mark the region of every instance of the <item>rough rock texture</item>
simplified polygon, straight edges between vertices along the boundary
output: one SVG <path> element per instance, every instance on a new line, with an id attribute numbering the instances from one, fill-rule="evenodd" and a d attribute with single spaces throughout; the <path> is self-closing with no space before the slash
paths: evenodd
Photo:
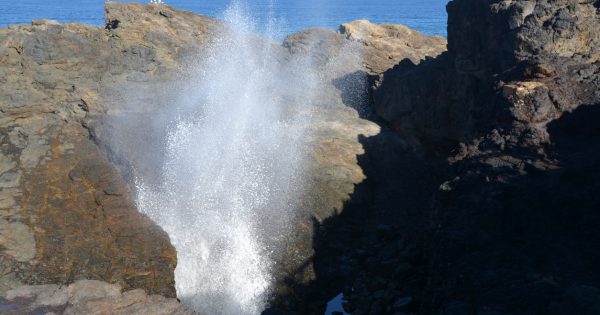
<path id="1" fill-rule="evenodd" d="M 275 273 L 277 296 L 282 297 L 294 296 L 294 286 L 308 284 L 315 276 L 312 262 L 314 235 L 312 220 L 321 222 L 344 211 L 344 205 L 350 198 L 356 186 L 367 178 L 356 157 L 364 153 L 363 145 L 358 138 L 376 136 L 381 130 L 377 124 L 362 117 L 364 109 L 360 107 L 367 97 L 367 73 L 371 73 L 373 68 L 384 67 L 384 63 L 377 59 L 378 50 L 365 44 L 369 37 L 365 35 L 365 42 L 352 39 L 347 36 L 329 30 L 312 30 L 292 35 L 281 45 L 256 38 L 255 44 L 275 52 L 283 62 L 299 55 L 308 56 L 323 75 L 327 83 L 320 87 L 322 94 L 317 104 L 308 104 L 301 100 L 292 100 L 310 108 L 313 123 L 307 127 L 309 136 L 305 145 L 314 148 L 309 156 L 310 172 L 306 173 L 307 190 L 301 204 L 304 211 L 300 211 L 295 231 L 289 231 L 294 241 L 288 247 L 282 248 Z M 162 112 L 160 105 L 172 102 L 172 95 L 165 93 L 165 86 L 186 85 L 177 78 L 171 82 L 154 85 L 152 80 L 138 85 L 127 83 L 135 89 L 144 90 L 139 99 L 131 99 L 131 90 L 124 93 L 117 90 L 106 93 L 118 100 L 123 94 L 122 109 L 109 111 L 118 119 L 100 121 L 96 128 L 100 138 L 109 136 L 128 134 L 132 136 L 120 140 L 118 148 L 110 147 L 121 162 L 140 172 L 151 174 L 160 168 L 161 156 L 159 150 L 148 151 L 147 147 L 158 147 L 164 136 L 166 122 L 162 117 L 173 117 Z M 399 50 L 387 62 L 394 63 L 404 58 L 423 58 L 430 52 L 435 55 L 445 48 L 445 40 L 437 38 L 427 38 L 419 34 L 409 32 L 403 35 L 402 42 L 412 42 L 416 45 L 430 40 L 438 44 L 434 50 L 428 50 L 424 47 Z M 197 68 L 193 55 L 202 56 L 203 45 L 191 49 L 192 55 L 182 55 L 183 65 L 188 61 L 192 62 L 190 67 L 183 66 L 182 73 Z M 128 35 L 126 23 L 119 23 L 123 38 Z M 393 36 L 397 33 L 382 33 L 377 40 L 383 41 L 382 36 Z M 149 104 L 147 108 L 138 106 L 140 101 Z M 117 125 L 121 120 L 127 123 L 125 127 Z M 173 87 L 173 93 L 181 93 L 179 89 Z M 155 154 L 153 158 L 148 159 L 148 154 Z M 213 34 L 223 34 L 221 29 Z M 170 30 L 171 25 L 162 27 Z"/>
<path id="2" fill-rule="evenodd" d="M 0 310 L 4 314 L 119 314 L 127 315 L 132 314 L 145 315 L 149 314 L 192 315 L 197 313 L 183 308 L 176 299 L 171 299 L 158 295 L 147 295 L 143 290 L 139 289 L 123 292 L 121 286 L 93 280 L 79 280 L 67 286 L 51 285 L 24 286 L 7 292 L 5 296 L 0 299 Z"/>
<path id="3" fill-rule="evenodd" d="M 89 65 L 107 66 L 111 55 L 108 50 L 90 48 L 108 45 L 106 35 L 103 31 L 79 25 L 35 25 L 0 30 L 2 53 L 1 119 L 2 181 L 2 253 L 3 265 L 2 289 L 6 290 L 20 283 L 68 283 L 81 278 L 91 278 L 123 283 L 126 287 L 138 287 L 174 296 L 172 271 L 175 265 L 175 252 L 165 234 L 151 222 L 137 212 L 130 190 L 117 169 L 94 143 L 93 135 L 86 127 L 86 116 L 103 111 L 96 92 L 95 80 L 100 81 L 104 72 Z M 74 59 L 73 50 L 83 51 Z"/>
<path id="4" fill-rule="evenodd" d="M 600 3 L 596 1 L 498 1 L 454 0 L 448 4 L 448 52 L 418 64 L 406 59 L 374 80 L 373 102 L 376 113 L 416 152 L 425 152 L 421 162 L 399 159 L 397 168 L 418 169 L 438 165 L 441 178 L 423 171 L 424 180 L 415 191 L 428 194 L 412 204 L 409 198 L 401 197 L 388 215 L 368 215 L 360 220 L 360 213 L 333 220 L 325 228 L 316 251 L 317 277 L 324 283 L 334 283 L 346 293 L 345 308 L 355 314 L 597 314 L 600 310 L 600 257 L 597 252 L 600 199 L 597 181 L 600 152 L 597 142 L 600 101 Z M 358 239 L 352 226 L 370 219 L 381 225 Z M 421 213 L 408 219 L 403 212 Z M 360 225 L 362 230 L 370 229 L 369 225 Z M 407 179 L 418 179 L 407 172 Z M 394 221 L 411 220 L 403 225 Z M 329 291 L 330 298 L 340 292 Z M 335 277 L 344 271 L 347 277 Z"/>
<path id="5" fill-rule="evenodd" d="M 504 1 L 454 0 L 449 3 L 448 52 L 442 38 L 426 37 L 399 26 L 377 26 L 361 21 L 345 24 L 340 31 L 310 30 L 289 36 L 281 47 L 257 38 L 257 45 L 270 45 L 285 59 L 296 54 L 307 54 L 329 79 L 311 125 L 309 143 L 313 149 L 305 216 L 298 223 L 297 242 L 284 250 L 277 274 L 276 307 L 305 314 L 322 314 L 324 302 L 342 292 L 346 295 L 345 309 L 357 314 L 600 314 L 600 256 L 596 248 L 600 241 L 599 147 L 600 94 L 600 1 Z M 173 96 L 163 92 L 165 81 L 175 85 L 195 57 L 224 27 L 207 18 L 154 5 L 112 4 L 107 6 L 107 29 L 42 21 L 0 30 L 0 151 L 0 259 L 2 292 L 27 284 L 74 284 L 70 286 L 23 287 L 6 294 L 8 311 L 104 312 L 180 312 L 176 301 L 147 296 L 138 290 L 121 293 L 119 286 L 76 280 L 96 279 L 120 285 L 127 290 L 139 288 L 173 297 L 174 252 L 165 233 L 136 211 L 130 186 L 132 171 L 155 172 L 160 153 L 153 160 L 139 154 L 161 136 L 161 109 Z M 372 74 L 372 95 L 365 88 L 365 74 Z M 374 111 L 360 106 L 371 95 Z M 124 138 L 120 146 L 111 148 L 115 137 Z M 362 64 L 349 56 L 363 55 Z"/>
<path id="6" fill-rule="evenodd" d="M 378 75 L 391 68 L 403 59 L 408 59 L 415 63 L 425 59 L 437 56 L 446 50 L 446 39 L 438 36 L 428 36 L 401 25 L 382 24 L 382 25 L 373 24 L 365 20 L 360 20 L 340 25 L 339 31 L 324 29 L 311 29 L 288 36 L 283 43 L 292 53 L 305 52 L 311 52 L 316 60 L 322 62 L 328 60 L 341 50 L 352 49 L 354 53 L 361 53 L 363 66 L 355 71 L 364 71 L 372 75 Z M 351 48 L 347 47 L 350 41 L 356 44 Z"/>
<path id="7" fill-rule="evenodd" d="M 223 25 L 208 18 L 160 5 L 109 3 L 106 7 L 106 28 L 98 28 L 77 24 L 61 24 L 48 20 L 36 20 L 30 25 L 13 25 L 0 31 L 0 265 L 0 293 L 21 287 L 7 295 L 9 312 L 41 310 L 72 313 L 151 312 L 164 306 L 165 313 L 179 312 L 173 301 L 144 295 L 138 290 L 120 294 L 119 287 L 97 282 L 81 282 L 77 280 L 92 279 L 118 284 L 126 290 L 138 289 L 170 297 L 174 296 L 173 269 L 176 263 L 175 251 L 164 232 L 136 209 L 132 184 L 133 171 L 155 174 L 161 160 L 160 150 L 147 150 L 164 137 L 164 108 L 180 90 L 174 87 L 180 84 L 202 49 L 223 32 Z M 318 122 L 310 126 L 309 145 L 315 149 L 311 156 L 312 172 L 308 179 L 311 184 L 306 199 L 307 214 L 298 226 L 298 242 L 288 249 L 293 259 L 284 259 L 276 276 L 280 282 L 306 283 L 312 278 L 313 230 L 309 216 L 321 222 L 343 210 L 357 184 L 366 179 L 357 157 L 365 152 L 359 138 L 378 135 L 380 127 L 362 117 L 364 109 L 356 108 L 366 97 L 366 73 L 378 74 L 405 57 L 416 61 L 439 54 L 445 47 L 444 39 L 423 36 L 400 26 L 376 26 L 360 20 L 344 26 L 340 32 L 312 31 L 291 36 L 282 47 L 257 38 L 256 43 L 279 51 L 282 61 L 294 54 L 309 53 L 332 82 L 324 88 L 323 105 L 313 110 Z M 97 287 L 104 295 L 72 301 L 79 289 L 85 292 Z M 361 51 L 366 55 L 364 66 L 352 56 Z M 279 292 L 283 297 L 293 293 L 282 284 Z M 328 38 L 323 41 L 315 40 L 315 32 Z M 45 300 L 52 293 L 59 301 Z M 395 134 L 388 133 L 391 139 L 398 140 Z M 47 286 L 20 287 L 24 284 Z"/>
<path id="8" fill-rule="evenodd" d="M 594 74 L 599 56 L 599 43 L 597 5 L 592 1 L 575 2 L 571 1 L 545 2 L 534 3 L 530 1 L 499 1 L 488 4 L 465 1 L 452 1 L 449 5 L 448 52 L 435 60 L 431 60 L 416 67 L 406 60 L 384 75 L 374 95 L 377 113 L 401 132 L 418 137 L 425 141 L 451 145 L 469 140 L 494 128 L 501 128 L 511 135 L 511 143 L 531 141 L 547 142 L 543 128 L 548 122 L 583 103 L 591 104 L 594 100 Z M 519 99 L 530 104 L 517 106 Z"/>
<path id="9" fill-rule="evenodd" d="M 594 226 L 600 223 L 597 177 L 599 150 L 594 139 L 598 134 L 598 107 L 600 103 L 600 14 L 598 1 L 518 1 L 483 4 L 476 1 L 453 1 L 449 6 L 449 57 L 458 78 L 468 78 L 479 87 L 459 101 L 469 104 L 470 121 L 456 150 L 449 160 L 457 170 L 457 177 L 437 195 L 432 221 L 437 227 L 429 245 L 430 273 L 421 308 L 424 313 L 438 309 L 471 309 L 493 313 L 596 314 L 600 309 L 600 271 L 597 267 L 600 257 L 592 249 L 600 238 Z M 482 46 L 474 43 L 473 38 L 493 38 L 495 42 Z M 479 22 L 486 27 L 472 27 Z"/>
<path id="10" fill-rule="evenodd" d="M 365 62 L 365 66 L 371 74 L 380 74 L 396 65 L 399 60 L 408 59 L 415 63 L 419 63 L 421 60 L 437 56 L 446 50 L 447 40 L 440 36 L 427 36 L 417 31 L 411 29 L 403 25 L 391 24 L 376 25 L 364 20 L 360 20 L 344 24 L 340 28 L 340 33 L 349 39 L 360 43 L 365 46 L 366 52 L 364 56 Z"/>
<path id="11" fill-rule="evenodd" d="M 287 278 L 286 283 L 291 290 L 280 291 L 273 305 L 283 310 L 296 311 L 302 314 L 322 314 L 325 301 L 339 294 L 343 287 L 343 280 L 354 276 L 374 246 L 372 241 L 382 220 L 397 211 L 392 205 L 408 203 L 417 205 L 425 195 L 421 186 L 414 184 L 435 175 L 437 168 L 403 167 L 426 158 L 421 152 L 415 152 L 411 146 L 376 117 L 368 106 L 369 96 L 368 92 L 369 74 L 377 75 L 405 58 L 411 58 L 417 62 L 430 54 L 435 57 L 445 49 L 445 40 L 438 37 L 427 37 L 399 26 L 377 26 L 364 21 L 357 21 L 342 27 L 341 31 L 313 29 L 288 36 L 282 45 L 293 54 L 304 54 L 310 56 L 315 66 L 332 81 L 332 86 L 325 86 L 331 91 L 324 94 L 323 103 L 329 105 L 320 107 L 319 111 L 331 112 L 317 114 L 310 132 L 314 139 L 315 161 L 314 181 L 311 187 L 315 193 L 309 194 L 313 202 L 308 204 L 316 220 L 313 227 L 306 227 L 312 236 L 303 243 L 310 242 L 310 260 L 308 265 L 313 275 L 310 282 L 295 276 Z M 411 222 L 416 227 L 412 219 L 417 219 L 419 210 L 405 212 L 405 216 L 396 216 L 383 229 L 393 229 L 403 222 Z M 388 55 L 381 50 L 387 40 L 390 51 Z M 334 222 L 340 229 L 329 228 L 330 222 Z M 407 43 L 411 43 L 415 48 L 407 48 Z M 340 56 L 353 56 L 353 58 L 340 58 Z M 399 160 L 406 162 L 400 167 Z"/>
<path id="12" fill-rule="evenodd" d="M 208 29 L 218 29 L 217 22 L 189 13 L 177 13 L 169 7 L 111 4 L 107 8 L 108 28 L 103 29 L 77 24 L 61 25 L 51 21 L 40 20 L 28 25 L 14 25 L 0 31 L 0 198 L 1 292 L 24 284 L 67 284 L 79 279 L 95 279 L 120 284 L 127 289 L 140 288 L 170 297 L 175 295 L 173 273 L 176 263 L 175 251 L 165 233 L 150 220 L 138 213 L 130 187 L 120 168 L 112 160 L 111 152 L 102 146 L 96 121 L 109 111 L 119 109 L 119 103 L 105 97 L 113 89 L 130 82 L 143 82 L 167 77 L 177 70 L 180 52 L 206 40 Z M 121 32 L 120 26 L 128 26 L 127 32 Z"/>
<path id="13" fill-rule="evenodd" d="M 404 58 L 419 60 L 437 55 L 445 49 L 445 39 L 437 37 L 428 37 L 400 26 L 386 25 L 378 26 L 365 21 L 356 21 L 341 27 L 340 31 L 321 29 L 312 29 L 288 36 L 282 44 L 292 56 L 303 55 L 309 57 L 318 71 L 330 82 L 321 87 L 324 91 L 317 105 L 313 110 L 307 146 L 314 148 L 310 158 L 312 171 L 308 179 L 308 189 L 304 203 L 313 224 L 306 219 L 300 223 L 297 230 L 304 231 L 298 243 L 289 250 L 302 253 L 298 260 L 303 264 L 283 268 L 287 271 L 283 279 L 285 287 L 280 287 L 274 304 L 286 309 L 294 308 L 295 303 L 310 305 L 315 299 L 305 296 L 302 287 L 314 286 L 316 273 L 313 261 L 315 244 L 319 226 L 348 209 L 347 203 L 357 196 L 357 187 L 369 177 L 359 159 L 365 154 L 365 142 L 360 139 L 376 137 L 383 148 L 393 148 L 401 142 L 396 134 L 388 132 L 368 117 L 371 110 L 365 106 L 368 102 L 368 74 L 376 74 L 387 69 Z M 402 153 L 393 149 L 393 152 L 382 150 L 392 159 Z M 381 49 L 385 47 L 392 49 L 383 57 Z M 362 190 L 359 195 L 370 195 Z M 394 195 L 395 191 L 386 193 Z"/>
<path id="14" fill-rule="evenodd" d="M 366 106 L 368 102 L 368 75 L 378 75 L 391 68 L 401 60 L 409 59 L 417 63 L 423 59 L 435 57 L 446 50 L 446 41 L 443 37 L 427 36 L 401 25 L 376 25 L 364 20 L 342 24 L 339 31 L 324 29 L 311 29 L 290 35 L 284 41 L 283 46 L 293 55 L 306 55 L 311 57 L 314 65 L 331 80 L 332 85 L 324 87 L 328 92 L 324 93 L 322 103 L 327 105 L 318 108 L 314 125 L 310 126 L 315 151 L 313 155 L 315 168 L 313 186 L 320 192 L 312 194 L 311 199 L 318 198 L 318 203 L 310 206 L 316 219 L 321 222 L 332 215 L 343 211 L 345 202 L 349 200 L 357 184 L 366 179 L 356 157 L 364 154 L 363 145 L 357 139 L 361 137 L 372 137 L 380 133 L 380 127 L 369 118 L 371 109 Z"/>

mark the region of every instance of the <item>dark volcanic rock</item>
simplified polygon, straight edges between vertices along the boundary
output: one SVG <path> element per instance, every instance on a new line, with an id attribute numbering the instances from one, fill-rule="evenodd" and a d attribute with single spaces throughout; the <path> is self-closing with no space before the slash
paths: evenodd
<path id="1" fill-rule="evenodd" d="M 449 3 L 448 52 L 443 39 L 423 36 L 400 26 L 377 26 L 361 21 L 344 25 L 340 31 L 311 30 L 287 37 L 283 47 L 275 46 L 282 60 L 296 54 L 306 54 L 327 74 L 322 107 L 317 110 L 308 141 L 313 148 L 306 210 L 315 222 L 299 222 L 297 243 L 282 251 L 275 303 L 284 312 L 295 309 L 307 314 L 322 313 L 323 302 L 344 291 L 344 307 L 355 314 L 598 314 L 600 285 L 599 216 L 600 123 L 600 3 L 596 1 L 496 1 L 454 0 Z M 207 18 L 154 5 L 108 4 L 106 29 L 41 20 L 0 30 L 0 267 L 0 286 L 2 293 L 25 284 L 78 284 L 77 279 L 95 279 L 173 297 L 175 252 L 164 232 L 137 211 L 130 186 L 132 168 L 150 173 L 158 169 L 160 157 L 145 160 L 146 148 L 162 136 L 153 124 L 160 120 L 160 107 L 171 99 L 159 90 L 161 83 L 169 82 L 224 26 Z M 58 301 L 40 305 L 45 312 L 75 306 L 64 287 L 22 287 L 7 296 L 29 311 L 52 291 Z M 175 301 L 149 297 L 139 291 L 121 294 L 119 286 L 108 286 L 107 296 L 100 296 L 101 307 L 153 300 L 149 308 L 165 305 L 181 312 Z M 357 107 L 366 95 L 362 83 L 367 73 L 373 76 L 372 102 L 377 115 Z M 126 135 L 115 149 L 106 139 Z M 364 63 L 347 57 L 358 51 L 363 53 Z M 89 310 L 86 300 L 78 310 Z M 259 39 L 258 45 L 274 45 Z"/>
<path id="2" fill-rule="evenodd" d="M 547 143 L 547 136 L 543 127 L 562 113 L 573 109 L 580 104 L 591 104 L 595 101 L 598 82 L 595 75 L 600 54 L 600 40 L 597 9 L 592 1 L 577 3 L 570 1 L 542 2 L 520 1 L 496 1 L 489 3 L 474 1 L 451 1 L 448 6 L 448 52 L 437 58 L 422 63 L 417 67 L 406 60 L 384 74 L 377 87 L 374 96 L 377 113 L 403 134 L 417 137 L 423 141 L 451 146 L 497 129 L 506 137 L 505 141 L 513 145 L 525 145 L 529 142 Z"/>
<path id="3" fill-rule="evenodd" d="M 376 112 L 401 135 L 447 159 L 453 173 L 434 196 L 422 259 L 427 267 L 419 276 L 422 285 L 410 288 L 419 307 L 411 310 L 424 314 L 597 314 L 599 309 L 595 293 L 600 287 L 600 257 L 595 249 L 600 239 L 600 234 L 594 226 L 600 224 L 599 187 L 597 183 L 599 150 L 597 145 L 600 99 L 600 14 L 598 1 L 492 1 L 454 0 L 449 3 L 448 52 L 415 65 L 406 59 L 385 74 L 375 83 L 373 96 Z M 366 284 L 374 284 L 370 271 L 361 281 Z M 383 263 L 379 260 L 373 269 L 380 269 Z M 365 296 L 357 293 L 356 301 Z M 580 292 L 580 297 L 574 298 L 574 292 Z"/>

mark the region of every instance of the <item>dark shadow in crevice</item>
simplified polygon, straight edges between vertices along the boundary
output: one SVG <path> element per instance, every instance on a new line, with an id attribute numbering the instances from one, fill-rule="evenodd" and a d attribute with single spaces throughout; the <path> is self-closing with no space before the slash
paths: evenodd
<path id="1" fill-rule="evenodd" d="M 598 314 L 598 303 L 590 301 L 600 301 L 600 257 L 596 247 L 600 242 L 600 183 L 600 143 L 597 139 L 600 134 L 600 109 L 599 105 L 582 106 L 548 125 L 552 146 L 546 148 L 552 159 L 545 170 L 526 171 L 500 182 L 488 182 L 482 177 L 467 178 L 444 199 L 434 220 L 441 224 L 431 245 L 434 255 L 428 274 L 429 281 L 426 299 L 430 304 L 423 306 L 419 313 L 430 314 L 442 309 L 476 315 L 483 310 L 493 313 L 518 314 Z M 515 152 L 511 157 L 527 159 Z"/>
<path id="2" fill-rule="evenodd" d="M 373 119 L 375 115 L 372 106 L 372 98 L 369 89 L 373 79 L 366 71 L 356 71 L 332 80 L 332 84 L 340 91 L 343 104 L 356 110 L 361 118 L 366 119 Z"/>
<path id="3" fill-rule="evenodd" d="M 366 73 L 356 72 L 335 80 L 334 84 L 340 90 L 345 105 L 357 110 L 362 118 L 378 123 L 382 129 L 379 134 L 371 137 L 359 136 L 358 140 L 364 148 L 364 153 L 356 158 L 366 177 L 364 181 L 357 185 L 340 214 L 329 218 L 321 223 L 314 221 L 313 249 L 315 253 L 312 259 L 316 278 L 307 285 L 287 282 L 294 294 L 283 297 L 275 297 L 272 305 L 286 314 L 323 314 L 327 302 L 341 292 L 349 295 L 363 285 L 372 285 L 363 282 L 360 278 L 366 275 L 376 275 L 375 282 L 379 281 L 383 290 L 386 285 L 397 285 L 397 294 L 387 297 L 390 303 L 406 295 L 415 296 L 415 292 L 409 291 L 423 286 L 421 273 L 426 269 L 421 250 L 426 233 L 431 227 L 428 223 L 432 202 L 431 196 L 438 190 L 440 183 L 449 178 L 451 172 L 445 160 L 414 146 L 397 133 L 389 128 L 374 113 L 371 106 L 365 107 L 364 103 L 371 104 L 370 95 L 347 87 L 365 86 Z"/>

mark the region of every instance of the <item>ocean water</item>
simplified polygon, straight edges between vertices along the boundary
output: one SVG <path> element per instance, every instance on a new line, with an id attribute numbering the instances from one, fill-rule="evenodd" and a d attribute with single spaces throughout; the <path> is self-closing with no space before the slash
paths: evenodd
<path id="1" fill-rule="evenodd" d="M 338 28 L 340 24 L 359 19 L 366 19 L 376 23 L 387 23 L 402 24 L 427 34 L 446 36 L 446 26 L 447 16 L 445 7 L 449 0 L 285 0 L 236 0 L 246 6 L 259 21 L 276 21 L 278 34 L 286 35 L 312 27 Z M 32 19 L 53 19 L 62 22 L 81 22 L 99 26 L 104 24 L 103 13 L 103 0 L 0 0 L 0 27 L 5 27 L 9 24 L 30 23 Z M 224 11 L 232 0 L 163 0 L 169 5 L 181 9 L 218 18 L 223 18 Z"/>

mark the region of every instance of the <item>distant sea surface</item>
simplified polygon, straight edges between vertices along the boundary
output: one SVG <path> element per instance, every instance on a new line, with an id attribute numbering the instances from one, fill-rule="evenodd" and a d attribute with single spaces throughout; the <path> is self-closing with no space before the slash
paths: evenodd
<path id="1" fill-rule="evenodd" d="M 278 28 L 277 34 L 289 34 L 313 27 L 338 28 L 340 24 L 359 19 L 366 19 L 376 23 L 383 23 L 402 24 L 427 34 L 446 36 L 446 27 L 447 15 L 445 9 L 448 0 L 262 0 L 238 0 L 237 2 L 245 6 L 258 24 L 274 19 Z M 80 22 L 99 26 L 104 24 L 103 0 L 0 0 L 0 27 L 5 27 L 9 24 L 29 23 L 34 19 L 52 19 L 61 22 Z M 225 11 L 232 1 L 226 0 L 165 0 L 164 2 L 173 7 L 217 18 L 222 18 Z"/>

